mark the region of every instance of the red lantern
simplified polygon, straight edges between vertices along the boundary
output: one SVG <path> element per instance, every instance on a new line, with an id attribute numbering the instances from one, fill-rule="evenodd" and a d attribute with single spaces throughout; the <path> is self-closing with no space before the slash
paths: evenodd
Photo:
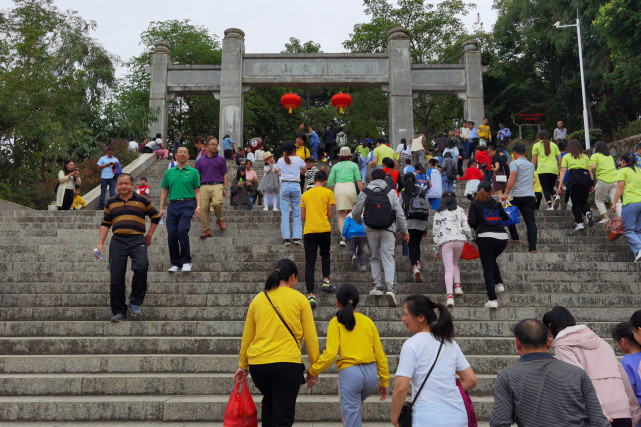
<path id="1" fill-rule="evenodd" d="M 301 104 L 301 99 L 297 94 L 291 93 L 287 93 L 281 97 L 281 105 L 289 110 L 289 114 L 291 114 L 293 110 L 294 109 L 298 108 Z"/>
<path id="2" fill-rule="evenodd" d="M 331 102 L 334 107 L 339 108 L 341 114 L 343 113 L 344 109 L 351 105 L 352 99 L 350 95 L 345 93 L 337 93 L 339 94 L 335 94 L 331 99 Z"/>

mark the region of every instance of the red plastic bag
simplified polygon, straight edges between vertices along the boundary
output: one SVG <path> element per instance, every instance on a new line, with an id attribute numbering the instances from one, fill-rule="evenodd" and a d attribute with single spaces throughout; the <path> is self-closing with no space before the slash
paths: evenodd
<path id="1" fill-rule="evenodd" d="M 245 377 L 242 380 L 237 382 L 235 387 L 230 396 L 226 409 L 224 419 L 224 427 L 257 427 L 257 410 L 246 382 Z M 240 392 L 238 387 L 242 385 Z"/>
<path id="2" fill-rule="evenodd" d="M 612 216 L 608 221 L 606 227 L 607 233 L 607 237 L 609 241 L 616 240 L 624 234 L 624 230 L 621 217 Z"/>
<path id="3" fill-rule="evenodd" d="M 480 257 L 478 250 L 475 246 L 471 244 L 466 242 L 463 248 L 462 254 L 461 255 L 461 259 L 468 260 L 472 260 L 479 259 Z"/>

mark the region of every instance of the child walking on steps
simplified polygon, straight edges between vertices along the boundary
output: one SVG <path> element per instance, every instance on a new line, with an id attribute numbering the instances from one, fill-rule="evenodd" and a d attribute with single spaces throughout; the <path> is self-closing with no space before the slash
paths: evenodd
<path id="1" fill-rule="evenodd" d="M 363 225 L 356 223 L 353 219 L 351 212 L 347 216 L 343 227 L 342 238 L 342 242 L 349 242 L 349 256 L 350 254 L 352 264 L 358 259 L 360 266 L 359 268 L 361 272 L 366 272 L 364 247 L 366 240 L 366 236 Z"/>
<path id="2" fill-rule="evenodd" d="M 373 321 L 355 310 L 359 302 L 359 294 L 357 288 L 350 284 L 343 284 L 338 290 L 336 296 L 336 303 L 340 311 L 330 322 L 327 333 L 326 349 L 318 360 L 310 368 L 306 379 L 309 388 L 317 382 L 319 374 L 326 370 L 335 360 L 339 375 L 338 385 L 343 425 L 349 427 L 361 427 L 361 409 L 362 403 L 367 397 L 375 392 L 378 379 L 378 392 L 381 401 L 385 400 L 389 393 L 389 375 L 387 358 L 383 350 L 378 331 Z"/>
<path id="3" fill-rule="evenodd" d="M 278 202 L 280 187 L 280 183 L 278 175 L 279 173 L 275 168 L 273 155 L 268 150 L 263 156 L 265 164 L 264 169 L 264 175 L 257 189 L 263 193 L 264 205 L 263 211 L 267 211 L 268 209 L 270 198 L 272 201 L 272 208 L 274 211 L 278 211 Z"/>

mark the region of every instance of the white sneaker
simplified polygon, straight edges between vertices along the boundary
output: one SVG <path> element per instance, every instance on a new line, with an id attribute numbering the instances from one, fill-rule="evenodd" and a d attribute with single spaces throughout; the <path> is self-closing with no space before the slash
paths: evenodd
<path id="1" fill-rule="evenodd" d="M 495 290 L 497 293 L 501 293 L 505 291 L 504 285 L 502 284 L 499 284 L 495 285 Z"/>
<path id="2" fill-rule="evenodd" d="M 166 271 L 170 272 L 177 272 L 181 271 L 180 267 L 173 265 L 175 266 L 173 266 Z"/>
<path id="3" fill-rule="evenodd" d="M 609 221 L 609 219 L 604 218 L 598 222 L 600 223 L 598 224 L 607 224 Z"/>
<path id="4" fill-rule="evenodd" d="M 547 211 L 551 211 L 555 210 L 553 206 L 549 206 L 546 210 Z"/>
<path id="5" fill-rule="evenodd" d="M 339 244 L 341 246 L 346 246 L 346 242 L 341 240 Z"/>
<path id="6" fill-rule="evenodd" d="M 351 260 L 351 264 L 353 265 L 358 259 L 359 258 L 355 255 L 352 255 Z"/>
<path id="7" fill-rule="evenodd" d="M 397 303 L 395 297 L 395 293 L 391 291 L 387 291 L 386 296 L 389 308 L 390 307 L 396 307 L 397 305 Z"/>
<path id="8" fill-rule="evenodd" d="M 274 207 L 273 210 L 275 212 L 279 212 L 279 209 L 276 207 Z"/>
<path id="9" fill-rule="evenodd" d="M 183 272 L 190 272 L 192 271 L 192 267 L 190 263 L 185 263 L 187 264 L 183 264 L 182 271 Z"/>
<path id="10" fill-rule="evenodd" d="M 263 211 L 268 211 L 268 207 L 266 205 L 263 209 Z"/>
<path id="11" fill-rule="evenodd" d="M 498 308 L 498 302 L 496 301 L 488 301 L 485 305 L 484 304 L 485 308 L 494 309 Z"/>
<path id="12" fill-rule="evenodd" d="M 464 293 L 461 286 L 460 285 L 458 286 L 455 285 L 454 290 L 454 294 L 457 295 L 464 295 Z"/>
<path id="13" fill-rule="evenodd" d="M 454 307 L 454 299 L 453 295 L 447 295 L 447 298 L 446 307 Z"/>
<path id="14" fill-rule="evenodd" d="M 561 199 L 558 195 L 554 195 L 552 198 L 552 208 L 555 209 L 561 208 L 560 207 L 560 203 Z M 558 207 L 556 207 L 556 206 L 558 202 Z"/>
<path id="15" fill-rule="evenodd" d="M 637 263 L 635 262 L 640 262 L 641 260 L 641 251 L 639 251 L 636 256 L 634 262 Z"/>
<path id="16" fill-rule="evenodd" d="M 384 295 L 383 289 L 377 288 L 376 287 L 370 291 L 369 294 L 370 295 L 376 296 L 380 296 Z"/>
<path id="17" fill-rule="evenodd" d="M 594 225 L 593 216 L 592 212 L 590 211 L 589 210 L 586 214 L 586 219 L 587 225 L 588 227 L 592 227 Z"/>
<path id="18" fill-rule="evenodd" d="M 578 223 L 575 228 L 575 231 L 578 231 L 585 230 L 585 227 L 583 223 Z"/>

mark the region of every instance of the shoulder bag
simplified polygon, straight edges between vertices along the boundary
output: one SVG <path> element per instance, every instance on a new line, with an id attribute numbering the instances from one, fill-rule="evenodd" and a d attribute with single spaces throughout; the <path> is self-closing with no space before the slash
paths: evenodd
<path id="1" fill-rule="evenodd" d="M 426 382 L 434 368 L 440 354 L 444 341 L 441 341 L 437 355 L 421 386 L 417 392 L 412 402 L 406 401 L 403 406 L 400 413 L 398 421 L 400 427 L 412 427 L 412 414 L 413 406 L 415 403 Z"/>
<path id="2" fill-rule="evenodd" d="M 263 291 L 266 297 L 281 321 L 288 331 L 294 340 L 295 340 L 297 348 L 301 349 L 300 348 L 298 341 L 292 331 L 279 312 L 271 300 L 267 293 L 267 291 Z M 306 383 L 304 375 L 305 370 L 306 371 L 304 363 L 301 362 L 301 381 L 300 383 L 301 385 Z"/>

